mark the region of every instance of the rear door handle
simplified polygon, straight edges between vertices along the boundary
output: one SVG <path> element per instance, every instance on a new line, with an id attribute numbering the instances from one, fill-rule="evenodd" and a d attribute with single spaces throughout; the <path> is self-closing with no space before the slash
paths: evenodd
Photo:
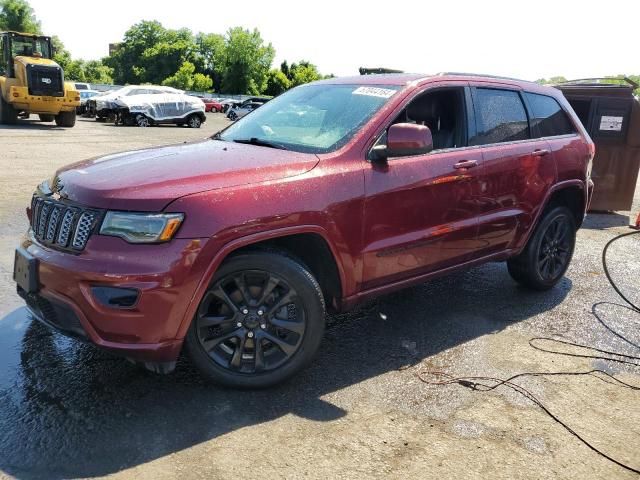
<path id="1" fill-rule="evenodd" d="M 461 161 L 455 164 L 454 164 L 453 168 L 458 169 L 466 169 L 475 167 L 478 164 L 476 160 L 464 160 L 466 161 Z"/>
<path id="2" fill-rule="evenodd" d="M 550 150 L 546 149 L 536 149 L 532 154 L 533 156 L 537 156 L 540 157 L 548 155 L 550 152 Z"/>

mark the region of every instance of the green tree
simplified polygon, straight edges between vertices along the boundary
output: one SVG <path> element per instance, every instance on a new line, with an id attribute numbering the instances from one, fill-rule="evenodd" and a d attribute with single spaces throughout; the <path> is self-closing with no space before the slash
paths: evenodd
<path id="1" fill-rule="evenodd" d="M 290 71 L 290 77 L 292 87 L 322 79 L 323 77 L 318 71 L 316 66 L 307 61 L 301 61 L 297 64 L 292 64 Z"/>
<path id="2" fill-rule="evenodd" d="M 29 3 L 25 0 L 0 0 L 0 30 L 10 30 L 27 33 L 41 33 L 41 24 L 36 18 L 33 10 Z"/>
<path id="3" fill-rule="evenodd" d="M 196 69 L 193 63 L 186 61 L 181 66 L 175 74 L 165 79 L 161 84 L 185 90 L 200 91 L 208 91 L 212 86 L 212 79 L 200 73 L 195 72 Z"/>
<path id="4" fill-rule="evenodd" d="M 192 90 L 199 92 L 207 92 L 212 91 L 213 81 L 210 77 L 205 75 L 201 73 L 195 73 L 193 77 L 193 85 Z"/>
<path id="5" fill-rule="evenodd" d="M 216 33 L 198 33 L 195 38 L 196 50 L 194 62 L 197 71 L 209 77 L 213 80 L 213 86 L 215 90 L 219 90 L 221 86 L 224 69 L 224 59 L 226 46 L 224 36 Z"/>
<path id="6" fill-rule="evenodd" d="M 85 81 L 90 83 L 103 84 L 112 84 L 113 82 L 112 73 L 113 75 L 113 69 L 103 64 L 102 60 L 90 60 L 85 63 L 84 68 Z"/>
<path id="7" fill-rule="evenodd" d="M 264 94 L 272 96 L 276 96 L 282 93 L 287 90 L 292 86 L 290 81 L 282 70 L 273 69 L 268 72 L 267 79 L 267 85 Z"/>
<path id="8" fill-rule="evenodd" d="M 132 26 L 125 34 L 124 40 L 112 55 L 104 60 L 105 65 L 113 69 L 114 80 L 118 83 L 124 84 L 129 83 L 159 83 L 175 72 L 184 61 L 188 61 L 195 52 L 195 45 L 192 34 L 188 29 L 174 30 L 167 30 L 159 21 L 142 21 Z"/>
<path id="9" fill-rule="evenodd" d="M 265 90 L 267 85 L 267 74 L 275 55 L 275 51 L 271 44 L 265 45 L 257 28 L 252 31 L 237 27 L 230 29 L 227 33 L 223 69 L 222 87 L 225 92 L 232 93 L 238 93 L 259 94 Z"/>
<path id="10" fill-rule="evenodd" d="M 54 52 L 53 60 L 60 65 L 64 72 L 66 71 L 68 66 L 72 61 L 71 53 L 67 51 L 64 45 L 61 40 L 56 36 L 52 36 L 51 40 Z"/>
<path id="11" fill-rule="evenodd" d="M 565 77 L 561 76 L 553 76 L 555 77 L 551 77 L 548 79 L 543 78 L 536 80 L 536 83 L 545 84 L 553 84 L 565 82 L 568 80 Z"/>

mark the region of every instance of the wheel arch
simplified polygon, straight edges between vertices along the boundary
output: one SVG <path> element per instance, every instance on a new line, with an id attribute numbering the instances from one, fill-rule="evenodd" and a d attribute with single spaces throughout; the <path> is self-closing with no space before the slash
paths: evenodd
<path id="1" fill-rule="evenodd" d="M 559 183 L 550 188 L 541 207 L 538 210 L 526 234 L 522 236 L 517 245 L 513 250 L 511 256 L 516 255 L 524 249 L 544 215 L 545 211 L 554 206 L 563 205 L 568 207 L 574 214 L 577 229 L 582 225 L 586 213 L 587 197 L 587 189 L 583 181 L 577 180 L 567 180 Z"/>
<path id="2" fill-rule="evenodd" d="M 264 249 L 281 251 L 303 262 L 318 281 L 325 297 L 325 302 L 329 310 L 340 311 L 342 298 L 344 297 L 345 277 L 344 269 L 336 250 L 325 230 L 321 227 L 312 225 L 291 227 L 260 233 L 238 238 L 227 243 L 216 253 L 201 279 L 186 311 L 178 331 L 178 338 L 184 337 L 199 303 L 215 274 L 224 261 L 234 255 L 249 251 Z"/>
<path id="3" fill-rule="evenodd" d="M 582 225 L 586 211 L 586 190 L 582 182 L 572 182 L 565 185 L 562 185 L 552 190 L 549 195 L 542 211 L 544 211 L 555 206 L 567 206 L 572 212 L 578 228 Z"/>

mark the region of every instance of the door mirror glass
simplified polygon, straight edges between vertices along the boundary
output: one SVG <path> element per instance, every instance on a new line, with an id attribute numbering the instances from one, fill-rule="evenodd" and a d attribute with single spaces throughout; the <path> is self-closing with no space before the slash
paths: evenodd
<path id="1" fill-rule="evenodd" d="M 387 157 L 395 157 L 426 154 L 430 152 L 433 148 L 433 141 L 431 131 L 427 126 L 417 124 L 403 123 L 399 123 L 390 126 L 387 133 L 387 138 L 386 153 Z"/>

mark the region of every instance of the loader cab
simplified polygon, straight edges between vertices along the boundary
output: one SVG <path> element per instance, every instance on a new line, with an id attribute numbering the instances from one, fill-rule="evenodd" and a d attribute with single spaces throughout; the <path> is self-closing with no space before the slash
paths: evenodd
<path id="1" fill-rule="evenodd" d="M 50 37 L 14 32 L 0 32 L 0 75 L 11 77 L 15 77 L 14 64 L 14 59 L 19 56 L 43 59 L 52 59 L 53 51 Z"/>

